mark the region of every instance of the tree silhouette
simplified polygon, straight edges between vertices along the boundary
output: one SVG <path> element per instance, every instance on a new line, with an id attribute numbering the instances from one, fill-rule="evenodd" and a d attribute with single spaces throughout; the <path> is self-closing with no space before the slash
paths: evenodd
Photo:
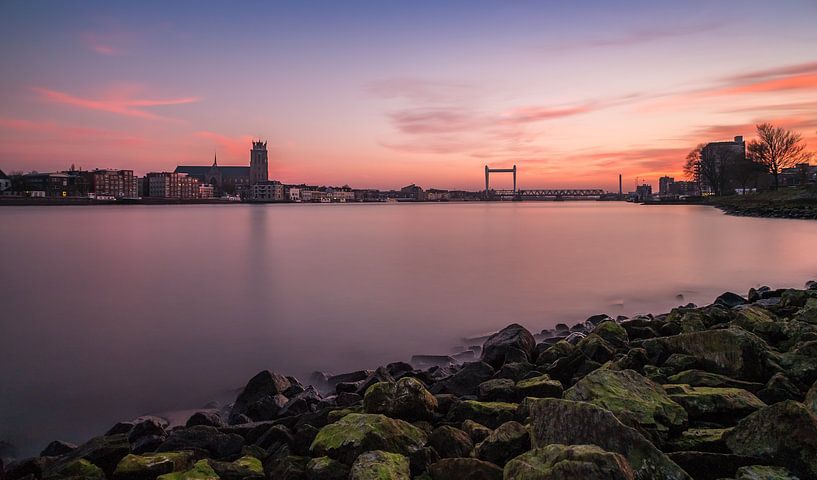
<path id="1" fill-rule="evenodd" d="M 752 161 L 764 166 L 769 173 L 773 176 L 775 189 L 779 187 L 779 175 L 783 169 L 793 167 L 800 163 L 806 162 L 811 158 L 811 154 L 805 151 L 806 146 L 800 134 L 780 127 L 775 127 L 767 122 L 756 126 L 759 139 L 751 141 L 747 148 L 747 155 Z"/>

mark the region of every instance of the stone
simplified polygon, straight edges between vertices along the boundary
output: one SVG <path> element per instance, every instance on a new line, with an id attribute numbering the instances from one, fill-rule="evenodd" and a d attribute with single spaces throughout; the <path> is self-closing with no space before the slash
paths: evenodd
<path id="1" fill-rule="evenodd" d="M 51 479 L 92 480 L 105 480 L 106 476 L 102 469 L 86 459 L 79 459 L 67 463 L 63 463 L 58 467 L 50 471 L 42 477 L 49 480 Z M 33 476 L 22 478 L 34 478 Z"/>
<path id="2" fill-rule="evenodd" d="M 205 426 L 195 426 L 189 428 L 174 430 L 162 444 L 158 447 L 157 452 L 163 452 L 185 450 L 203 451 L 209 458 L 220 459 L 239 454 L 245 442 L 241 436 L 232 433 L 226 434 L 213 427 Z"/>
<path id="3" fill-rule="evenodd" d="M 96 437 L 81 445 L 74 450 L 60 458 L 56 468 L 63 467 L 78 460 L 83 459 L 98 467 L 104 472 L 106 476 L 112 476 L 113 473 L 120 460 L 131 452 L 130 443 L 128 442 L 126 434 L 116 434 L 114 435 Z"/>
<path id="4" fill-rule="evenodd" d="M 735 454 L 760 457 L 774 464 L 785 466 L 797 475 L 805 477 L 817 477 L 817 418 L 804 405 L 794 401 L 788 400 L 760 409 L 740 421 L 725 437 L 727 447 Z"/>
<path id="5" fill-rule="evenodd" d="M 469 419 L 462 422 L 461 426 L 461 430 L 465 431 L 471 438 L 473 443 L 476 444 L 482 441 L 486 438 L 491 434 L 492 430 L 474 421 Z"/>
<path id="6" fill-rule="evenodd" d="M 692 451 L 718 453 L 729 453 L 723 437 L 731 428 L 691 428 L 682 432 L 680 436 L 669 440 L 663 446 L 663 451 Z"/>
<path id="7" fill-rule="evenodd" d="M 629 342 L 629 337 L 626 329 L 614 321 L 608 320 L 597 325 L 592 333 L 598 336 L 617 349 L 627 348 Z"/>
<path id="8" fill-rule="evenodd" d="M 142 455 L 128 454 L 118 464 L 113 474 L 114 479 L 121 480 L 153 480 L 159 475 L 185 470 L 191 467 L 193 456 L 192 452 L 166 452 Z"/>
<path id="9" fill-rule="evenodd" d="M 813 413 L 811 414 L 817 415 L 817 380 L 808 391 L 806 395 L 804 403 L 807 408 Z"/>
<path id="10" fill-rule="evenodd" d="M 544 351 L 539 354 L 536 360 L 536 365 L 549 365 L 558 359 L 569 355 L 576 350 L 576 346 L 563 340 L 561 340 Z"/>
<path id="11" fill-rule="evenodd" d="M 349 480 L 410 480 L 411 478 L 409 459 L 404 456 L 399 454 L 376 450 L 363 453 L 358 456 L 351 468 Z"/>
<path id="12" fill-rule="evenodd" d="M 468 457 L 473 449 L 473 443 L 471 437 L 464 431 L 448 425 L 444 425 L 434 429 L 428 437 L 427 445 L 435 449 L 441 458 Z"/>
<path id="13" fill-rule="evenodd" d="M 694 387 L 687 385 L 665 385 L 664 389 L 672 400 L 683 407 L 691 420 L 715 423 L 721 425 L 734 425 L 742 418 L 767 405 L 753 394 L 745 390 L 736 388 Z"/>
<path id="14" fill-rule="evenodd" d="M 797 477 L 791 475 L 787 469 L 779 467 L 755 465 L 738 468 L 735 478 L 737 480 L 801 480 Z"/>
<path id="15" fill-rule="evenodd" d="M 310 459 L 306 465 L 306 480 L 348 480 L 350 467 L 338 461 L 325 456 Z"/>
<path id="16" fill-rule="evenodd" d="M 220 480 L 219 477 L 206 460 L 200 460 L 194 464 L 192 468 L 186 471 L 182 472 L 167 473 L 156 477 L 156 480 Z"/>
<path id="17" fill-rule="evenodd" d="M 264 471 L 262 463 L 259 459 L 253 456 L 245 455 L 232 462 L 223 462 L 210 460 L 209 464 L 221 480 L 259 480 L 264 478 Z"/>
<path id="18" fill-rule="evenodd" d="M 516 400 L 517 396 L 515 386 L 515 382 L 511 379 L 507 378 L 489 379 L 480 384 L 477 389 L 477 396 L 480 401 L 497 401 L 512 402 Z"/>
<path id="19" fill-rule="evenodd" d="M 293 385 L 288 378 L 279 374 L 264 370 L 255 375 L 247 384 L 237 398 L 231 410 L 230 416 L 243 414 L 255 421 L 270 420 L 276 418 L 281 408 L 286 404 L 287 400 L 282 394 Z"/>
<path id="20" fill-rule="evenodd" d="M 472 458 L 451 458 L 449 459 L 443 459 L 433 464 L 429 467 L 429 472 L 432 480 L 503 480 L 503 473 L 502 469 L 491 463 Z"/>
<path id="21" fill-rule="evenodd" d="M 196 412 L 188 419 L 185 425 L 186 427 L 190 427 L 198 425 L 210 426 L 219 428 L 220 427 L 224 427 L 226 423 L 217 410 L 205 410 Z"/>
<path id="22" fill-rule="evenodd" d="M 552 444 L 541 448 L 537 448 L 515 458 L 505 465 L 504 472 L 504 479 L 535 480 L 565 480 L 569 479 L 584 480 L 632 480 L 636 477 L 626 458 L 619 454 L 605 451 L 595 445 L 574 445 Z"/>
<path id="23" fill-rule="evenodd" d="M 280 417 L 284 416 L 301 415 L 315 411 L 322 398 L 320 394 L 314 386 L 309 386 L 300 392 L 291 396 L 288 400 L 280 409 L 276 415 Z"/>
<path id="24" fill-rule="evenodd" d="M 520 353 L 522 358 L 528 361 L 532 361 L 532 357 L 535 350 L 536 343 L 532 334 L 526 329 L 520 325 L 516 324 L 512 324 L 492 335 L 483 343 L 481 360 L 495 368 L 500 368 L 510 358 L 519 359 Z"/>
<path id="25" fill-rule="evenodd" d="M 449 422 L 459 423 L 469 419 L 486 426 L 490 428 L 495 428 L 504 423 L 514 419 L 517 407 L 516 403 L 496 402 L 483 402 L 472 400 L 465 400 L 454 405 L 449 411 L 446 418 Z"/>
<path id="26" fill-rule="evenodd" d="M 411 377 L 404 377 L 396 382 L 380 382 L 373 385 L 366 391 L 363 400 L 363 408 L 366 413 L 381 413 L 391 417 L 411 421 L 427 420 L 432 417 L 437 408 L 437 400 L 425 387 L 419 380 Z"/>
<path id="27" fill-rule="evenodd" d="M 771 404 L 786 400 L 801 400 L 802 396 L 797 386 L 782 373 L 778 372 L 769 379 L 764 388 L 757 393 L 758 397 L 768 404 Z"/>
<path id="28" fill-rule="evenodd" d="M 430 389 L 431 393 L 438 394 L 446 393 L 460 396 L 475 395 L 477 390 L 478 385 L 493 377 L 495 371 L 489 364 L 482 362 L 473 362 L 465 364 L 454 374 L 434 384 Z"/>
<path id="29" fill-rule="evenodd" d="M 541 373 L 536 371 L 536 365 L 529 363 L 525 361 L 506 362 L 495 374 L 494 378 L 501 379 L 509 379 L 515 382 L 525 378 L 530 375 L 536 375 Z"/>
<path id="30" fill-rule="evenodd" d="M 264 462 L 264 469 L 267 478 L 277 480 L 303 480 L 306 476 L 306 466 L 309 460 L 307 457 L 292 455 L 279 455 L 266 458 Z"/>
<path id="31" fill-rule="evenodd" d="M 726 292 L 715 299 L 714 303 L 729 308 L 733 308 L 747 303 L 747 300 L 741 296 L 732 292 Z"/>
<path id="32" fill-rule="evenodd" d="M 644 480 L 661 478 L 667 480 L 690 480 L 691 477 L 636 430 L 623 424 L 612 412 L 589 403 L 558 399 L 533 399 L 529 407 L 529 420 L 532 446 L 536 448 L 545 447 L 551 444 L 578 445 L 595 445 L 604 450 L 624 456 L 630 464 L 636 479 Z"/>
<path id="33" fill-rule="evenodd" d="M 40 456 L 60 456 L 74 451 L 77 447 L 76 445 L 71 443 L 55 440 L 48 444 L 44 450 L 40 454 Z"/>
<path id="34" fill-rule="evenodd" d="M 557 380 L 551 379 L 549 375 L 546 374 L 522 380 L 516 383 L 515 389 L 519 398 L 527 397 L 548 398 L 561 398 L 563 391 L 563 385 Z"/>
<path id="35" fill-rule="evenodd" d="M 693 386 L 728 388 L 740 388 L 755 393 L 765 386 L 761 383 L 736 380 L 726 376 L 701 370 L 694 369 L 683 371 L 667 378 L 667 383 L 674 384 L 687 384 Z"/>
<path id="36" fill-rule="evenodd" d="M 588 358 L 598 363 L 604 363 L 611 360 L 615 357 L 616 349 L 598 335 L 593 332 L 580 340 L 577 344 L 578 349 Z"/>
<path id="37" fill-rule="evenodd" d="M 609 410 L 625 424 L 641 429 L 653 430 L 663 433 L 675 432 L 683 429 L 687 422 L 687 414 L 682 406 L 673 401 L 664 391 L 661 386 L 632 370 L 619 371 L 599 369 L 586 376 L 565 392 L 564 398 L 568 400 L 589 402 Z"/>
<path id="38" fill-rule="evenodd" d="M 670 458 L 681 467 L 696 480 L 717 480 L 723 478 L 732 478 L 740 467 L 748 466 L 757 463 L 758 459 L 754 457 L 750 457 L 725 453 L 717 453 L 690 451 L 684 451 L 667 454 Z"/>
<path id="39" fill-rule="evenodd" d="M 310 447 L 311 456 L 328 456 L 350 465 L 361 452 L 372 450 L 381 450 L 404 455 L 409 455 L 426 444 L 427 436 L 422 430 L 404 421 L 390 418 L 380 414 L 357 414 L 353 413 L 345 416 L 334 423 L 327 425 L 320 430 Z"/>
<path id="40" fill-rule="evenodd" d="M 496 429 L 475 448 L 474 456 L 478 458 L 495 464 L 499 466 L 503 466 L 511 459 L 529 450 L 531 446 L 530 437 L 526 428 L 521 424 L 515 421 L 510 421 L 501 425 Z"/>

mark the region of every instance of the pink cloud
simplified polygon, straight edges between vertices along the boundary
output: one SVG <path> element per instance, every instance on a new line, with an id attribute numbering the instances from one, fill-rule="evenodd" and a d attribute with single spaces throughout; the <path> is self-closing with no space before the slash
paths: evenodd
<path id="1" fill-rule="evenodd" d="M 240 164 L 248 163 L 249 153 L 254 137 L 247 135 L 243 135 L 236 137 L 232 137 L 210 131 L 198 131 L 193 134 L 198 138 L 213 142 L 216 152 L 225 164 L 233 163 Z"/>
<path id="2" fill-rule="evenodd" d="M 104 98 L 94 99 L 75 96 L 64 92 L 38 87 L 31 87 L 30 90 L 36 93 L 43 99 L 49 102 L 61 104 L 88 110 L 101 111 L 120 115 L 153 120 L 171 120 L 170 118 L 164 117 L 143 109 L 150 107 L 180 105 L 201 101 L 199 97 L 187 97 L 157 100 L 147 99 L 138 99 L 130 98 L 130 93 L 110 95 Z"/>

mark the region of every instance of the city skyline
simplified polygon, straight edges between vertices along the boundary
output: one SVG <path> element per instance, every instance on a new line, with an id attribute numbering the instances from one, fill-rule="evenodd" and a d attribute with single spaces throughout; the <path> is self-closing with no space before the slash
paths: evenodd
<path id="1" fill-rule="evenodd" d="M 817 38 L 812 25 L 817 5 L 807 2 L 661 5 L 633 2 L 618 11 L 594 1 L 573 5 L 483 2 L 420 3 L 387 6 L 371 2 L 333 3 L 246 3 L 239 7 L 209 4 L 131 5 L 6 2 L 2 7 L 0 59 L 8 72 L 0 81 L 0 169 L 58 171 L 70 166 L 133 169 L 139 175 L 152 171 L 171 171 L 178 165 L 207 163 L 216 150 L 221 165 L 246 165 L 252 139 L 269 139 L 270 178 L 293 184 L 354 185 L 363 188 L 399 188 L 410 183 L 437 188 L 481 189 L 484 164 L 498 169 L 518 165 L 521 188 L 601 188 L 617 192 L 619 172 L 623 174 L 626 192 L 637 177 L 656 186 L 660 175 L 680 177 L 685 154 L 699 143 L 753 136 L 755 122 L 768 121 L 802 133 L 811 151 L 817 149 L 817 60 L 811 50 Z M 510 179 L 497 178 L 497 189 L 510 185 Z"/>

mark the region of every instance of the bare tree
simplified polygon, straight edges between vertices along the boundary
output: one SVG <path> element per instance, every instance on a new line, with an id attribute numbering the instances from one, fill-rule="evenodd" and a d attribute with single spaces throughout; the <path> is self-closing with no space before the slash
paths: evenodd
<path id="1" fill-rule="evenodd" d="M 767 122 L 756 126 L 759 139 L 751 141 L 747 148 L 747 154 L 751 160 L 764 166 L 773 177 L 775 188 L 779 188 L 779 175 L 783 169 L 793 167 L 800 163 L 806 162 L 811 158 L 811 154 L 805 151 L 806 146 L 800 134 L 780 127 L 775 127 Z"/>
<path id="2" fill-rule="evenodd" d="M 699 144 L 687 154 L 685 163 L 683 169 L 684 174 L 688 180 L 693 180 L 699 183 L 700 179 L 698 173 L 699 165 L 701 154 L 704 144 Z"/>

